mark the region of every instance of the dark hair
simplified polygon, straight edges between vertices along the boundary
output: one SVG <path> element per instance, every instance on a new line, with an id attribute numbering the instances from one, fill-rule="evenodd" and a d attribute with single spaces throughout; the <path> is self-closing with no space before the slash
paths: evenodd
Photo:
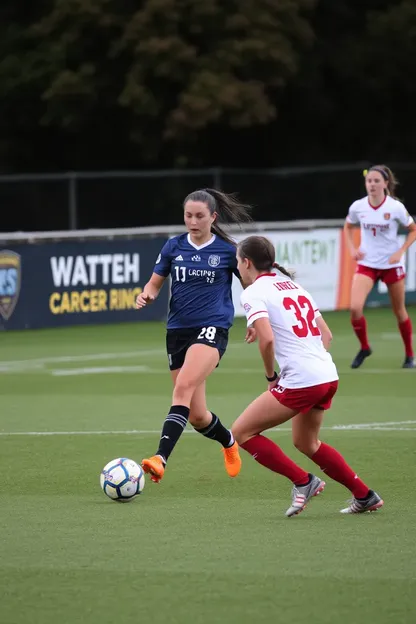
<path id="1" fill-rule="evenodd" d="M 226 233 L 219 223 L 235 223 L 239 224 L 252 221 L 249 211 L 251 207 L 238 201 L 234 194 L 227 194 L 221 191 L 214 189 L 207 188 L 194 191 L 187 196 L 184 201 L 184 206 L 189 201 L 201 202 L 206 204 L 211 214 L 217 213 L 217 217 L 211 227 L 211 231 L 227 242 L 236 245 L 235 241 Z"/>
<path id="2" fill-rule="evenodd" d="M 290 272 L 284 267 L 275 262 L 275 250 L 274 246 L 270 240 L 261 236 L 251 236 L 246 238 L 238 244 L 238 253 L 242 259 L 249 259 L 257 270 L 268 272 L 273 268 L 277 268 L 281 273 L 293 280 L 293 273 Z"/>
<path id="3" fill-rule="evenodd" d="M 395 190 L 399 183 L 397 179 L 391 169 L 382 163 L 381 165 L 375 165 L 371 167 L 368 171 L 366 175 L 372 171 L 379 172 L 387 183 L 387 187 L 385 190 L 385 194 L 390 196 L 394 199 L 398 199 L 395 194 Z"/>

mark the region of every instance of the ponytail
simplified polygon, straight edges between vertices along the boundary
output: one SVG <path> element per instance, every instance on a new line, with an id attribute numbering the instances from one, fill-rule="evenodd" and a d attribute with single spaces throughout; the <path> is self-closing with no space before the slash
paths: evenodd
<path id="1" fill-rule="evenodd" d="M 274 268 L 290 279 L 293 279 L 294 275 L 284 267 L 279 264 L 275 261 L 275 249 L 273 243 L 268 239 L 266 237 L 254 235 L 242 240 L 238 245 L 238 253 L 242 259 L 248 258 L 253 264 L 257 271 L 262 271 L 269 272 Z"/>
<path id="2" fill-rule="evenodd" d="M 211 231 L 225 241 L 235 246 L 235 241 L 226 232 L 220 224 L 225 224 L 236 223 L 240 225 L 245 222 L 251 222 L 252 219 L 249 213 L 251 207 L 238 201 L 234 194 L 228 194 L 215 189 L 207 188 L 192 192 L 184 199 L 184 205 L 189 201 L 199 201 L 206 204 L 211 214 L 216 213 L 217 217 L 211 227 Z"/>
<path id="3" fill-rule="evenodd" d="M 274 262 L 272 266 L 274 268 L 275 268 L 284 275 L 290 278 L 290 279 L 294 279 L 294 273 L 289 271 L 284 267 L 280 265 L 276 262 Z"/>

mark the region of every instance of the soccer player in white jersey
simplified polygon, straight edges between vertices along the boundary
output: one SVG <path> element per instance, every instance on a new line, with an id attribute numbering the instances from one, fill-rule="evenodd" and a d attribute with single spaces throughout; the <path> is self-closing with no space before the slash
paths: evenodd
<path id="1" fill-rule="evenodd" d="M 325 482 L 304 470 L 290 459 L 273 441 L 260 434 L 266 430 L 291 420 L 294 446 L 311 459 L 330 477 L 348 488 L 353 496 L 351 503 L 341 513 L 358 513 L 375 510 L 383 505 L 382 499 L 362 481 L 335 449 L 318 439 L 325 412 L 329 408 L 338 386 L 337 370 L 327 349 L 332 336 L 311 295 L 292 279 L 288 272 L 274 262 L 275 251 L 271 242 L 262 236 L 251 236 L 240 242 L 237 248 L 238 269 L 243 282 L 247 287 L 240 296 L 249 326 L 253 326 L 257 333 L 259 349 L 263 360 L 268 389 L 250 404 L 231 427 L 235 440 L 262 465 L 286 477 L 293 482 L 292 502 L 285 514 L 290 517 L 302 511 L 310 499 L 324 490 Z M 280 368 L 280 378 L 275 371 L 275 358 Z"/>
<path id="2" fill-rule="evenodd" d="M 350 207 L 344 228 L 352 257 L 358 262 L 351 290 L 351 322 L 360 344 L 360 350 L 351 364 L 351 368 L 358 368 L 372 352 L 368 339 L 366 321 L 363 311 L 367 298 L 375 283 L 380 280 L 386 284 L 405 348 L 405 357 L 403 368 L 415 368 L 412 340 L 412 324 L 405 306 L 405 274 L 403 260 L 404 253 L 416 239 L 416 224 L 403 205 L 395 196 L 396 179 L 392 171 L 384 165 L 375 165 L 365 172 L 365 183 L 367 196 L 354 202 Z M 358 250 L 354 245 L 352 229 L 356 224 L 361 226 L 361 242 Z M 400 245 L 398 232 L 400 225 L 410 231 L 404 243 Z"/>

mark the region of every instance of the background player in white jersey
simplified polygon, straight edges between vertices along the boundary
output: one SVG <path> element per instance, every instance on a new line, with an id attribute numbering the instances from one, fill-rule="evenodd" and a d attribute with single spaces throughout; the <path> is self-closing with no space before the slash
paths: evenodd
<path id="1" fill-rule="evenodd" d="M 214 189 L 202 189 L 189 194 L 184 201 L 184 219 L 188 233 L 172 238 L 164 245 L 156 262 L 153 274 L 136 301 L 136 308 L 140 309 L 155 300 L 167 277 L 171 275 L 171 294 L 168 317 L 166 342 L 169 366 L 174 387 L 171 407 L 164 422 L 157 451 L 154 456 L 142 461 L 144 471 L 150 474 L 153 481 L 159 482 L 164 475 L 166 463 L 189 420 L 194 429 L 206 437 L 217 441 L 223 446 L 226 469 L 232 478 L 240 472 L 241 462 L 237 446 L 231 433 L 213 412 L 207 410 L 205 386 L 206 379 L 218 365 L 228 343 L 228 331 L 233 322 L 234 312 L 231 290 L 233 272 L 238 275 L 235 244 L 218 222 L 240 222 L 250 220 L 248 208 L 231 196 Z"/>
<path id="2" fill-rule="evenodd" d="M 350 206 L 344 229 L 352 256 L 358 263 L 351 290 L 351 322 L 360 344 L 360 350 L 352 362 L 352 368 L 358 368 L 372 352 L 368 339 L 366 321 L 363 312 L 367 298 L 375 283 L 379 280 L 383 281 L 387 286 L 392 306 L 405 347 L 405 357 L 403 368 L 415 368 L 412 340 L 412 324 L 405 306 L 405 274 L 403 262 L 403 254 L 416 239 L 416 225 L 404 206 L 395 196 L 396 179 L 391 170 L 384 165 L 375 165 L 365 173 L 366 197 L 356 201 Z M 354 245 L 352 228 L 359 223 L 361 230 L 361 242 L 358 250 Z M 400 226 L 408 229 L 409 233 L 403 245 L 399 243 L 398 232 Z"/>
<path id="3" fill-rule="evenodd" d="M 262 465 L 286 477 L 293 482 L 292 503 L 285 515 L 290 517 L 302 511 L 310 499 L 324 490 L 325 482 L 304 470 L 295 463 L 270 439 L 259 434 L 291 419 L 294 446 L 311 459 L 330 477 L 348 488 L 354 496 L 351 504 L 341 513 L 357 513 L 376 510 L 384 504 L 381 498 L 362 481 L 335 449 L 318 439 L 325 411 L 329 408 L 338 386 L 338 373 L 327 348 L 333 336 L 318 310 L 310 294 L 292 280 L 288 272 L 274 262 L 275 251 L 272 243 L 264 237 L 251 236 L 239 243 L 237 250 L 238 267 L 243 283 L 247 285 L 241 296 L 241 301 L 246 313 L 248 325 L 253 325 L 257 333 L 259 347 L 270 388 L 251 403 L 232 426 L 233 435 L 240 445 Z M 280 379 L 275 371 L 275 358 L 279 364 Z"/>

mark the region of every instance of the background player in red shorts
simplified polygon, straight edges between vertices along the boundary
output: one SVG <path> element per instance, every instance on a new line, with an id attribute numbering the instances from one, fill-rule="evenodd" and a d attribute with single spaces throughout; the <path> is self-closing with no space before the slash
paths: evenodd
<path id="1" fill-rule="evenodd" d="M 327 348 L 331 339 L 331 334 L 309 293 L 291 279 L 285 269 L 274 263 L 275 251 L 271 242 L 264 237 L 252 236 L 239 243 L 237 250 L 238 268 L 243 282 L 247 287 L 240 296 L 249 326 L 253 325 L 257 333 L 259 347 L 270 388 L 251 403 L 232 426 L 233 435 L 240 445 L 262 465 L 293 481 L 292 502 L 286 513 L 288 518 L 302 511 L 310 499 L 324 489 L 326 483 L 318 477 L 308 473 L 296 464 L 270 439 L 260 435 L 263 431 L 292 419 L 293 444 L 319 466 L 330 477 L 348 488 L 354 497 L 350 505 L 341 513 L 357 513 L 376 510 L 384 504 L 380 496 L 369 488 L 348 465 L 338 451 L 318 439 L 325 411 L 329 407 L 338 387 L 338 373 Z M 280 380 L 275 372 L 275 357 L 280 367 Z"/>
<path id="2" fill-rule="evenodd" d="M 405 306 L 405 271 L 402 259 L 405 252 L 416 239 L 416 225 L 404 206 L 395 196 L 395 189 L 397 182 L 391 170 L 384 165 L 375 165 L 366 173 L 365 180 L 367 196 L 354 202 L 350 207 L 344 228 L 352 256 L 358 263 L 351 290 L 351 322 L 360 344 L 360 350 L 351 364 L 352 368 L 358 368 L 372 352 L 368 339 L 366 321 L 363 311 L 367 298 L 375 283 L 380 279 L 386 284 L 405 348 L 405 357 L 403 368 L 415 368 L 412 340 L 412 325 Z M 352 228 L 359 223 L 361 230 L 361 241 L 359 249 L 355 248 L 352 235 Z M 400 225 L 408 229 L 409 233 L 405 242 L 400 246 L 398 231 Z"/>

